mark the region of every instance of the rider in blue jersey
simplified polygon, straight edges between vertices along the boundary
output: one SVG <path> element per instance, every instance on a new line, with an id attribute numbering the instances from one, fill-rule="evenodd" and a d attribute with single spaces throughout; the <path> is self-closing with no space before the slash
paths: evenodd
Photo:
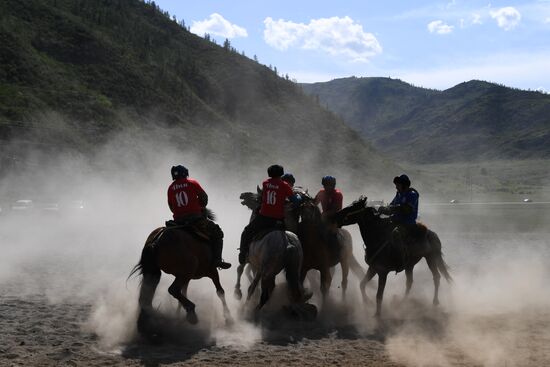
<path id="1" fill-rule="evenodd" d="M 385 207 L 381 207 L 377 210 L 382 214 L 390 215 L 390 219 L 396 225 L 392 232 L 392 241 L 397 247 L 402 249 L 403 259 L 403 266 L 407 263 L 406 255 L 407 251 L 406 244 L 408 237 L 412 234 L 416 227 L 416 221 L 418 214 L 419 194 L 415 189 L 410 187 L 411 183 L 407 175 L 403 174 L 394 178 L 393 182 L 395 185 L 397 192 L 389 206 Z"/>

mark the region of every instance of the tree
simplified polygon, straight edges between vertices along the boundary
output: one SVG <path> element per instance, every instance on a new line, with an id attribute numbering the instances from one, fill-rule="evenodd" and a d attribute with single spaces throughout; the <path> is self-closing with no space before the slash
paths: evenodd
<path id="1" fill-rule="evenodd" d="M 225 50 L 231 50 L 231 46 L 230 42 L 228 38 L 226 38 L 224 42 L 223 46 Z"/>

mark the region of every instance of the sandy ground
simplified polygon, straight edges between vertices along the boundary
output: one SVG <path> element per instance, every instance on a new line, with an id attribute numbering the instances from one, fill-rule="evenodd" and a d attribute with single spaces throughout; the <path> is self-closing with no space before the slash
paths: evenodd
<path id="1" fill-rule="evenodd" d="M 388 282 L 382 320 L 373 318 L 374 304 L 363 304 L 357 289 L 357 280 L 351 275 L 347 303 L 340 300 L 340 273 L 335 274 L 331 301 L 322 309 L 314 322 L 299 322 L 290 320 L 280 313 L 280 305 L 275 300 L 257 325 L 248 320 L 247 311 L 231 296 L 234 268 L 223 274 L 222 281 L 235 322 L 232 326 L 225 326 L 219 302 L 210 283 L 202 280 L 191 284 L 189 293 L 195 303 L 200 321 L 196 327 L 187 323 L 166 291 L 170 280 L 164 275 L 154 302 L 165 331 L 164 337 L 154 342 L 140 338 L 136 333 L 137 279 L 126 282 L 126 276 L 140 253 L 135 239 L 115 247 L 109 231 L 100 239 L 95 231 L 83 234 L 81 230 L 58 231 L 49 225 L 49 230 L 18 232 L 4 228 L 0 236 L 3 256 L 0 261 L 0 366 L 123 366 L 238 365 L 242 366 L 275 365 L 318 366 L 322 365 L 365 366 L 550 366 L 550 245 L 548 233 L 476 233 L 460 234 L 449 232 L 441 234 L 447 262 L 451 265 L 455 281 L 452 286 L 442 282 L 440 307 L 431 306 L 433 287 L 431 277 L 424 262 L 417 266 L 412 296 L 403 302 L 404 274 L 392 275 Z M 284 303 L 283 289 L 274 298 Z M 375 289 L 368 288 L 369 297 L 373 298 Z M 66 238 L 74 240 L 69 251 Z M 64 245 L 56 245 L 61 233 Z M 144 233 L 136 233 L 136 238 L 144 238 Z M 44 241 L 38 247 L 35 238 Z M 361 259 L 360 249 L 355 255 Z"/>
<path id="2" fill-rule="evenodd" d="M 442 312 L 430 310 L 411 301 L 408 307 L 417 308 L 418 315 L 407 318 L 385 318 L 370 332 L 353 325 L 336 326 L 322 319 L 312 322 L 264 325 L 257 340 L 249 344 L 226 337 L 233 332 L 244 333 L 240 326 L 228 327 L 220 325 L 214 330 L 205 329 L 201 326 L 190 326 L 181 318 L 173 318 L 168 340 L 152 343 L 134 336 L 126 344 L 113 349 L 104 349 L 97 335 L 88 329 L 87 322 L 93 309 L 91 305 L 66 303 L 52 304 L 43 296 L 38 295 L 22 298 L 14 295 L 3 295 L 0 299 L 0 321 L 2 332 L 0 336 L 0 364 L 8 366 L 79 366 L 144 365 L 148 366 L 171 365 L 297 365 L 315 366 L 324 365 L 399 366 L 403 365 L 422 366 L 541 366 L 550 364 L 550 313 L 542 311 L 521 314 L 505 314 L 488 317 L 475 317 L 459 321 Z M 454 328 L 463 329 L 464 339 L 460 336 Z"/>

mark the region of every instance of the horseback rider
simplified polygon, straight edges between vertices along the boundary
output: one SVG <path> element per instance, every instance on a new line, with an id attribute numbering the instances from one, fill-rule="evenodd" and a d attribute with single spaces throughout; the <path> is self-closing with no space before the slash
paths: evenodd
<path id="1" fill-rule="evenodd" d="M 338 228 L 335 220 L 335 214 L 342 209 L 343 195 L 339 189 L 336 189 L 336 178 L 332 176 L 328 175 L 323 177 L 322 178 L 321 183 L 323 187 L 316 195 L 314 201 L 316 205 L 321 204 L 322 212 L 322 218 L 328 226 L 328 243 L 333 251 L 338 252 L 339 248 L 337 233 Z"/>
<path id="2" fill-rule="evenodd" d="M 291 173 L 286 173 L 281 176 L 281 180 L 282 180 L 288 183 L 291 188 L 294 188 L 295 180 L 296 182 L 294 175 Z"/>
<path id="3" fill-rule="evenodd" d="M 378 213 L 389 215 L 391 220 L 396 225 L 392 232 L 392 242 L 402 250 L 403 261 L 404 265 L 407 261 L 406 257 L 407 251 L 406 244 L 408 239 L 414 232 L 416 228 L 416 220 L 418 216 L 419 193 L 413 188 L 411 188 L 411 181 L 407 175 L 403 174 L 394 178 L 393 182 L 397 190 L 396 195 L 389 206 L 383 206 L 378 209 Z"/>
<path id="4" fill-rule="evenodd" d="M 223 232 L 217 224 L 207 217 L 205 211 L 208 201 L 208 195 L 197 181 L 188 177 L 189 173 L 188 169 L 181 165 L 171 167 L 171 173 L 173 181 L 168 190 L 168 205 L 173 214 L 173 218 L 176 225 L 187 225 L 192 224 L 200 228 L 204 228 L 210 238 L 210 243 L 212 251 L 212 261 L 215 266 L 222 269 L 228 269 L 232 265 L 223 261 L 221 256 L 223 248 Z"/>
<path id="5" fill-rule="evenodd" d="M 249 247 L 255 235 L 264 230 L 271 228 L 284 230 L 284 206 L 287 198 L 296 205 L 300 200 L 299 196 L 294 194 L 290 185 L 281 179 L 284 174 L 284 168 L 279 165 L 272 165 L 267 170 L 269 178 L 262 183 L 262 200 L 259 212 L 255 217 L 244 229 L 241 236 L 239 259 L 240 264 L 246 263 Z"/>
<path id="6" fill-rule="evenodd" d="M 314 200 L 316 205 L 321 204 L 323 218 L 331 222 L 333 218 L 335 213 L 342 209 L 343 195 L 340 190 L 335 188 L 336 182 L 335 177 L 331 176 L 324 176 L 321 181 L 323 188 L 316 195 Z"/>

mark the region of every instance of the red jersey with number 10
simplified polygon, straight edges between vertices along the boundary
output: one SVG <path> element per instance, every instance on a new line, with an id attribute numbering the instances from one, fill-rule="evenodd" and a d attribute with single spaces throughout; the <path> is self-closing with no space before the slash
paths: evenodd
<path id="1" fill-rule="evenodd" d="M 174 181 L 168 188 L 168 204 L 175 220 L 181 219 L 190 214 L 202 214 L 202 209 L 199 199 L 199 194 L 205 192 L 198 182 L 192 179 L 186 178 L 181 178 Z"/>
<path id="2" fill-rule="evenodd" d="M 260 214 L 264 216 L 279 219 L 284 219 L 284 210 L 285 200 L 294 194 L 289 184 L 279 178 L 269 178 L 263 182 L 262 187 L 263 188 L 262 195 L 262 201 L 260 210 Z"/>

